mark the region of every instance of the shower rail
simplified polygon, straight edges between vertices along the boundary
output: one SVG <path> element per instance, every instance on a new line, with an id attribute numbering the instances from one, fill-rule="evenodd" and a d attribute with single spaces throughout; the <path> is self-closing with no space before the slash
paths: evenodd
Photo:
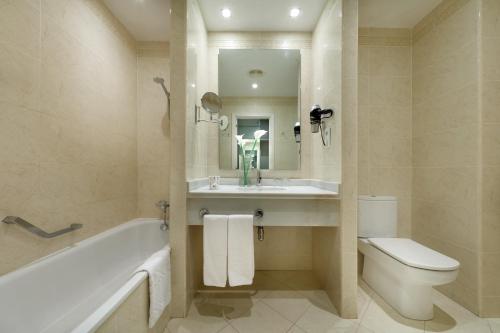
<path id="1" fill-rule="evenodd" d="M 2 221 L 3 223 L 10 224 L 16 224 L 20 226 L 30 232 L 34 234 L 43 238 L 53 238 L 82 228 L 84 226 L 81 224 L 72 224 L 68 227 L 54 232 L 49 233 L 43 230 L 23 219 L 19 217 L 15 216 L 6 216 Z"/>

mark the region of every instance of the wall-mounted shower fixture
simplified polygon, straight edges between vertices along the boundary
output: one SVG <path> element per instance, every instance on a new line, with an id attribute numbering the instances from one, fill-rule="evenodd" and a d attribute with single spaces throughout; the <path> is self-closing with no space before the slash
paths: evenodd
<path id="1" fill-rule="evenodd" d="M 168 105 L 168 112 L 170 118 L 170 93 L 166 87 L 164 78 L 158 77 L 154 77 L 153 80 L 155 83 L 160 84 L 167 97 Z"/>
<path id="2" fill-rule="evenodd" d="M 167 211 L 170 206 L 170 204 L 165 200 L 161 200 L 156 203 L 156 206 L 162 211 L 162 215 L 163 223 L 161 227 L 161 230 L 167 230 L 169 229 L 169 225 L 167 219 Z"/>
<path id="3" fill-rule="evenodd" d="M 201 119 L 201 115 L 200 113 L 201 109 L 199 105 L 195 105 L 195 124 L 202 122 L 215 123 L 219 125 L 220 130 L 224 130 L 228 128 L 229 121 L 227 116 L 222 116 L 218 117 L 214 116 L 219 113 L 222 108 L 222 101 L 220 97 L 216 94 L 212 92 L 207 92 L 202 96 L 201 100 L 202 108 L 211 115 L 209 120 Z"/>

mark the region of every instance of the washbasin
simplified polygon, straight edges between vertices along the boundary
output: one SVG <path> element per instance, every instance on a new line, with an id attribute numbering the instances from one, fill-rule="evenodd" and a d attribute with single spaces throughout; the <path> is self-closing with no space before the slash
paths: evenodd
<path id="1" fill-rule="evenodd" d="M 268 186 L 262 185 L 264 186 L 251 186 L 247 187 L 239 186 L 238 189 L 242 191 L 281 191 L 286 190 L 286 187 L 276 186 Z"/>

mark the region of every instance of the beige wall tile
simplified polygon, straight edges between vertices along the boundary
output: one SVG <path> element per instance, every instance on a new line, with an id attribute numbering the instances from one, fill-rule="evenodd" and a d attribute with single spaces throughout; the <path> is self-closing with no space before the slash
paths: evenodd
<path id="1" fill-rule="evenodd" d="M 14 226 L 0 225 L 0 251 L 16 254 L 0 261 L 0 274 L 13 270 L 33 260 L 135 217 L 137 201 L 136 138 L 136 52 L 131 38 L 103 5 L 97 1 L 78 2 L 64 1 L 22 1 L 5 2 L 1 4 L 0 35 L 0 100 L 1 105 L 0 138 L 0 187 L 10 189 L 13 194 L 0 200 L 1 215 L 18 215 L 47 230 L 55 230 L 73 223 L 84 223 L 84 228 L 72 234 L 48 241 L 42 241 Z"/>
<path id="2" fill-rule="evenodd" d="M 3 1 L 0 7 L 0 44 L 9 44 L 26 54 L 35 57 L 39 55 L 40 51 L 40 1 L 18 0 L 20 1 Z"/>
<path id="3" fill-rule="evenodd" d="M 479 288 L 480 206 L 479 179 L 481 132 L 479 102 L 479 45 L 478 32 L 479 2 L 474 0 L 447 0 L 442 2 L 413 29 L 413 144 L 412 237 L 426 245 L 460 261 L 461 267 L 456 282 L 437 288 L 475 313 L 479 313 Z"/>
<path id="4" fill-rule="evenodd" d="M 497 106 L 500 105 L 500 81 L 487 81 L 483 86 L 482 96 L 483 108 L 483 121 L 488 122 L 500 122 L 500 108 Z"/>
<path id="5" fill-rule="evenodd" d="M 255 244 L 255 264 L 257 270 L 312 270 L 312 228 L 306 227 L 283 227 L 269 228 L 265 227 L 265 241 L 258 241 L 256 235 L 254 236 Z"/>
<path id="6" fill-rule="evenodd" d="M 484 123 L 482 127 L 482 131 L 483 139 L 482 137 L 483 153 L 483 166 L 500 166 L 500 122 L 498 123 Z"/>
<path id="7" fill-rule="evenodd" d="M 495 38 L 484 38 L 482 43 L 483 63 L 483 78 L 486 80 L 496 81 L 500 81 L 500 60 L 498 56 L 500 53 L 500 37 Z"/>
<path id="8" fill-rule="evenodd" d="M 500 16 L 500 2 L 493 0 L 482 0 L 482 9 L 483 7 L 482 15 L 483 19 L 482 20 L 482 35 L 485 37 L 500 37 L 500 23 L 498 19 Z"/>
<path id="9" fill-rule="evenodd" d="M 138 179 L 137 187 L 138 195 L 138 217 L 161 217 L 161 212 L 154 204 L 160 200 L 168 200 L 169 196 L 170 127 L 169 120 L 168 100 L 161 87 L 153 81 L 153 77 L 161 77 L 165 79 L 165 86 L 169 89 L 170 72 L 169 65 L 169 47 L 167 43 L 140 43 L 138 52 L 137 71 L 137 151 Z"/>
<path id="10" fill-rule="evenodd" d="M 500 283 L 498 283 L 498 278 L 500 275 L 500 267 L 499 252 L 489 252 L 485 253 L 482 253 L 482 279 L 482 294 L 491 297 L 500 297 Z"/>
<path id="11" fill-rule="evenodd" d="M 360 29 L 359 67 L 364 66 L 364 72 L 359 74 L 359 100 L 360 106 L 358 112 L 358 154 L 359 176 L 358 190 L 360 194 L 377 195 L 390 195 L 398 198 L 398 234 L 405 237 L 409 237 L 411 233 L 412 143 L 411 76 L 411 54 L 409 30 L 401 29 L 372 29 Z"/>
<path id="12" fill-rule="evenodd" d="M 465 166 L 477 166 L 479 162 L 479 140 L 478 133 L 479 129 L 477 124 L 433 133 L 419 137 L 417 132 L 413 141 L 413 159 L 415 167 L 442 167 Z"/>

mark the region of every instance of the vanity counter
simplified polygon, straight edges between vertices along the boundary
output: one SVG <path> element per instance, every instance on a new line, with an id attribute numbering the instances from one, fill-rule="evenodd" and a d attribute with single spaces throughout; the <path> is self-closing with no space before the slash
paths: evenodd
<path id="1" fill-rule="evenodd" d="M 327 182 L 317 180 L 297 179 L 283 181 L 267 180 L 263 180 L 263 184 L 259 186 L 253 185 L 246 187 L 237 184 L 237 179 L 222 179 L 220 185 L 215 189 L 210 189 L 208 182 L 204 179 L 201 179 L 188 182 L 188 198 L 261 198 L 284 199 L 339 199 L 339 183 Z"/>

